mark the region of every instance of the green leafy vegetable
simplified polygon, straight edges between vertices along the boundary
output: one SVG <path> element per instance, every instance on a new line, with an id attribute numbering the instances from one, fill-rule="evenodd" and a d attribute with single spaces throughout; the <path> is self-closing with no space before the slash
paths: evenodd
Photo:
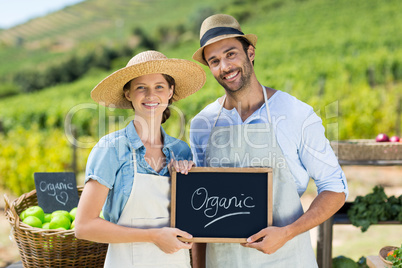
<path id="1" fill-rule="evenodd" d="M 384 191 L 383 187 L 379 186 L 375 186 L 372 193 L 370 193 L 365 196 L 357 196 L 353 204 L 349 210 L 348 210 L 347 214 L 352 224 L 357 227 L 361 227 L 361 231 L 365 233 L 371 224 L 376 224 L 380 221 L 398 221 L 402 222 L 402 195 L 397 198 L 394 195 L 388 198 Z"/>
<path id="2" fill-rule="evenodd" d="M 401 268 L 402 266 L 402 244 L 401 247 L 393 251 L 393 253 L 386 257 L 387 260 L 392 262 L 392 268 Z"/>

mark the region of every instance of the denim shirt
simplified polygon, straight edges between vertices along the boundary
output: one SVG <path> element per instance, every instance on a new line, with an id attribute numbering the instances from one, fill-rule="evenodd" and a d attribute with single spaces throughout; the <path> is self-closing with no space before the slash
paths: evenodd
<path id="1" fill-rule="evenodd" d="M 103 207 L 103 214 L 106 220 L 117 223 L 131 192 L 134 176 L 133 155 L 132 150 L 135 150 L 137 163 L 137 172 L 144 174 L 151 174 L 163 176 L 170 176 L 166 164 L 158 174 L 145 160 L 145 155 L 146 149 L 137 133 L 132 120 L 125 128 L 107 135 L 100 140 L 92 150 L 88 158 L 86 169 L 86 177 L 85 182 L 91 179 L 97 181 L 110 189 L 105 203 Z M 192 160 L 192 156 L 190 148 L 185 142 L 167 135 L 161 126 L 162 135 L 164 143 L 162 151 L 166 157 L 166 163 L 169 163 L 173 155 L 176 160 Z"/>

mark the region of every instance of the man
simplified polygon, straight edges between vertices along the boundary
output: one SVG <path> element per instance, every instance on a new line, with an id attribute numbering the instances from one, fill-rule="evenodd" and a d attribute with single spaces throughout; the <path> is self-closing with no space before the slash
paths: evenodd
<path id="1" fill-rule="evenodd" d="M 308 231 L 331 217 L 344 203 L 348 193 L 346 179 L 324 134 L 322 123 L 311 107 L 284 92 L 263 86 L 258 82 L 253 66 L 257 36 L 243 33 L 237 21 L 231 16 L 219 14 L 204 19 L 200 33 L 201 47 L 194 54 L 192 58 L 208 66 L 215 78 L 225 90 L 225 95 L 206 107 L 191 121 L 190 140 L 194 158 L 197 166 L 229 167 L 266 166 L 273 168 L 273 224 L 248 238 L 247 243 L 242 245 L 226 243 L 195 244 L 193 248 L 193 259 L 194 267 L 242 267 L 304 267 L 309 268 L 317 266 Z M 313 178 L 318 190 L 318 195 L 304 214 L 299 198 L 307 188 L 309 178 Z"/>

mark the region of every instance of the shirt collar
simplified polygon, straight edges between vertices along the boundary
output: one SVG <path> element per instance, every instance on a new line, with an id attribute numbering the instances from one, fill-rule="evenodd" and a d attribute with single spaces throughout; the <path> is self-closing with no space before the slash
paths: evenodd
<path id="1" fill-rule="evenodd" d="M 125 131 L 125 133 L 133 149 L 137 150 L 138 149 L 143 146 L 144 146 L 134 126 L 134 122 L 132 121 L 126 126 Z M 162 126 L 161 127 L 161 132 L 163 139 L 163 151 L 167 149 L 164 149 L 167 148 L 172 151 L 172 148 L 175 143 L 175 139 L 168 135 L 164 130 Z"/>

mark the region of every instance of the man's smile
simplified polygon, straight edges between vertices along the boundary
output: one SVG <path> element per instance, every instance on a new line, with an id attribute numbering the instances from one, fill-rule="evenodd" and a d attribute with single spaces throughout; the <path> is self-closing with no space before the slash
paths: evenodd
<path id="1" fill-rule="evenodd" d="M 224 75 L 222 79 L 224 80 L 231 81 L 235 79 L 238 75 L 240 73 L 239 71 L 236 71 L 232 72 L 228 73 L 230 74 Z"/>

